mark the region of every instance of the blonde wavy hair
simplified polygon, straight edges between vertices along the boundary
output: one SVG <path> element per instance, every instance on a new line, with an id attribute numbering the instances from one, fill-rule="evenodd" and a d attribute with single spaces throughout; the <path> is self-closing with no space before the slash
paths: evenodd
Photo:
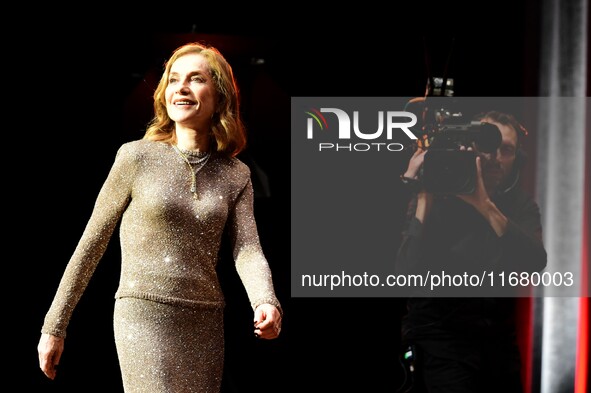
<path id="1" fill-rule="evenodd" d="M 240 110 L 240 92 L 232 68 L 225 58 L 217 48 L 200 43 L 189 43 L 177 48 L 166 62 L 164 66 L 164 71 L 154 94 L 154 116 L 148 124 L 143 139 L 172 143 L 176 143 L 175 123 L 168 115 L 166 107 L 165 91 L 169 81 L 170 70 L 174 62 L 179 58 L 188 54 L 200 54 L 207 60 L 209 68 L 218 96 L 217 107 L 212 119 L 212 149 L 226 156 L 233 157 L 240 153 L 246 146 L 246 133 Z"/>

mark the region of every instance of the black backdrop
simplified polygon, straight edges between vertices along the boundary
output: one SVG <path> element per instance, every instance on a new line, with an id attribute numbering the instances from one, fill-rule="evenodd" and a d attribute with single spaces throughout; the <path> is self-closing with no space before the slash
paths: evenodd
<path id="1" fill-rule="evenodd" d="M 244 114 L 250 134 L 249 147 L 241 157 L 258 172 L 255 207 L 261 238 L 275 278 L 277 291 L 285 309 L 284 329 L 278 341 L 256 341 L 251 332 L 252 311 L 227 254 L 219 270 L 227 296 L 227 354 L 224 392 L 277 391 L 394 391 L 401 377 L 397 361 L 399 320 L 403 307 L 401 299 L 307 299 L 290 297 L 290 116 L 290 96 L 422 96 L 428 73 L 442 75 L 447 63 L 448 75 L 455 78 L 457 96 L 536 96 L 538 16 L 539 11 L 535 1 L 495 1 L 478 7 L 441 2 L 419 2 L 378 17 L 382 8 L 338 19 L 342 27 L 325 26 L 330 14 L 303 15 L 299 22 L 284 23 L 286 14 L 252 22 L 251 28 L 206 29 L 198 17 L 196 23 L 129 20 L 124 23 L 49 20 L 21 25 L 7 36 L 9 117 L 17 123 L 5 129 L 10 167 L 8 259 L 17 273 L 4 278 L 15 297 L 8 298 L 6 335 L 11 342 L 10 378 L 20 391 L 75 392 L 90 390 L 120 392 L 121 387 L 112 331 L 112 306 L 119 273 L 118 239 L 115 235 L 73 317 L 57 379 L 49 382 L 38 369 L 36 349 L 41 324 L 65 266 L 83 230 L 98 191 L 121 142 L 140 138 L 151 113 L 151 95 L 164 61 L 173 49 L 188 40 L 205 40 L 219 47 L 233 64 L 242 90 Z M 32 28 L 38 39 L 28 40 L 21 33 Z M 360 26 L 375 20 L 375 32 Z M 404 209 L 406 200 L 391 201 Z M 404 167 L 393 168 L 393 180 Z"/>

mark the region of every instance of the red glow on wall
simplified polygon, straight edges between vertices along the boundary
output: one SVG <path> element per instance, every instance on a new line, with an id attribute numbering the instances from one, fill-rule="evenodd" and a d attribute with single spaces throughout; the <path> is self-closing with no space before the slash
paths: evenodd
<path id="1" fill-rule="evenodd" d="M 591 234 L 589 230 L 590 220 L 589 221 L 591 195 L 589 190 L 591 173 L 587 170 L 585 174 L 585 187 L 583 223 L 582 257 L 581 276 L 581 295 L 579 307 L 579 321 L 577 341 L 577 354 L 575 376 L 575 393 L 588 393 L 589 347 L 589 283 L 588 278 L 590 273 L 589 268 L 590 257 L 589 254 L 589 245 Z M 591 129 L 589 113 L 587 113 L 586 126 L 586 164 L 585 168 L 589 168 L 591 164 L 591 160 L 589 156 L 591 152 Z"/>

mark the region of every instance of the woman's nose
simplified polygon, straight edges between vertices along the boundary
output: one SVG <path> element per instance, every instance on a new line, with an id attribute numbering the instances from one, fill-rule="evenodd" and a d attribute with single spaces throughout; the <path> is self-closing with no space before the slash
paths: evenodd
<path id="1" fill-rule="evenodd" d="M 178 88 L 177 90 L 179 94 L 185 94 L 187 93 L 189 89 L 187 85 L 185 84 L 179 84 Z"/>

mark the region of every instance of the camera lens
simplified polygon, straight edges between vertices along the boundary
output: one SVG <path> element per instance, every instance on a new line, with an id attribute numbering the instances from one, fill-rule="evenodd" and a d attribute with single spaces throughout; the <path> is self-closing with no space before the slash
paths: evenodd
<path id="1" fill-rule="evenodd" d="M 495 151 L 500 145 L 502 141 L 502 137 L 500 132 L 497 126 L 493 124 L 489 123 L 481 123 L 479 126 L 478 136 L 475 139 L 478 150 L 487 153 L 491 153 Z"/>

